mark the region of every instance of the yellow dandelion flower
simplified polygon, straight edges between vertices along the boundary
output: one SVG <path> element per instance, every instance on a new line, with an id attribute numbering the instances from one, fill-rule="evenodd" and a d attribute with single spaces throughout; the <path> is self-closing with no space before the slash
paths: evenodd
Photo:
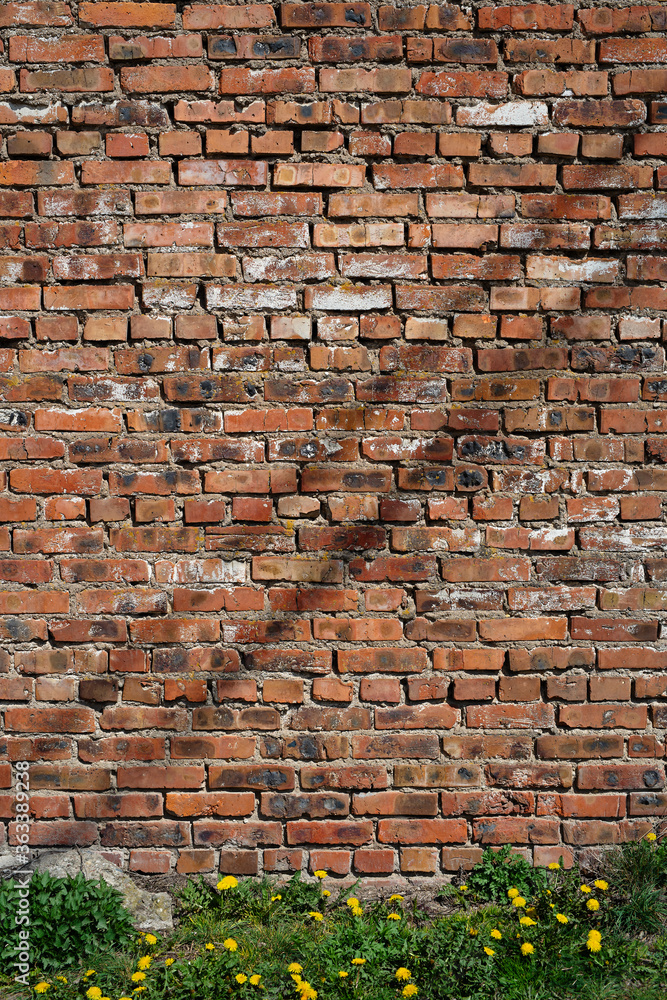
<path id="1" fill-rule="evenodd" d="M 61 982 L 68 985 L 68 981 L 66 977 L 62 975 L 59 975 L 55 977 L 57 981 Z"/>
<path id="2" fill-rule="evenodd" d="M 288 965 L 288 972 L 291 974 L 300 974 L 303 970 L 301 965 L 295 962 Z"/>
<path id="3" fill-rule="evenodd" d="M 358 907 L 354 907 L 351 911 L 355 917 L 360 917 L 363 915 L 363 911 L 361 907 L 359 905 Z"/>
<path id="4" fill-rule="evenodd" d="M 525 956 L 533 954 L 535 950 L 533 945 L 529 942 L 524 942 L 520 948 L 521 953 Z"/>
<path id="5" fill-rule="evenodd" d="M 313 918 L 316 922 L 322 921 L 324 916 L 320 913 L 316 911 L 309 911 L 309 916 Z"/>
<path id="6" fill-rule="evenodd" d="M 235 888 L 238 886 L 238 880 L 232 875 L 226 876 L 217 883 L 217 888 L 222 891 Z"/>
<path id="7" fill-rule="evenodd" d="M 401 901 L 405 898 L 400 894 L 392 894 L 389 898 L 389 902 Z"/>
<path id="8" fill-rule="evenodd" d="M 250 976 L 249 980 L 250 984 L 254 986 L 258 986 L 260 982 L 262 976 L 258 974 L 254 974 Z"/>
<path id="9" fill-rule="evenodd" d="M 594 938 L 589 937 L 586 943 L 588 950 L 595 953 L 601 951 L 601 940 Z"/>
<path id="10" fill-rule="evenodd" d="M 602 936 L 600 931 L 594 928 L 591 928 L 588 933 L 588 937 L 591 938 L 595 938 L 599 940 L 600 940 Z"/>
<path id="11" fill-rule="evenodd" d="M 601 891 L 605 891 L 609 888 L 608 884 L 605 880 L 601 879 L 594 880 L 594 885 L 597 889 Z"/>
<path id="12" fill-rule="evenodd" d="M 591 893 L 592 889 L 586 884 L 582 884 L 580 887 L 580 891 L 585 894 Z"/>
<path id="13" fill-rule="evenodd" d="M 118 999 L 120 1000 L 131 1000 L 131 998 L 129 997 L 123 996 Z"/>
<path id="14" fill-rule="evenodd" d="M 555 915 L 558 922 L 562 924 L 566 924 L 569 922 L 569 918 L 565 915 L 561 913 L 558 913 Z"/>
<path id="15" fill-rule="evenodd" d="M 495 950 L 487 946 L 485 946 L 483 950 L 490 957 L 494 955 L 495 954 Z"/>
<path id="16" fill-rule="evenodd" d="M 343 970 L 339 970 L 338 974 L 340 978 L 346 978 L 350 975 L 347 971 Z"/>
<path id="17" fill-rule="evenodd" d="M 646 838 L 645 839 L 652 842 L 656 840 L 657 836 L 654 831 L 650 831 L 650 832 L 646 834 Z"/>
<path id="18" fill-rule="evenodd" d="M 346 905 L 349 907 L 354 907 L 359 905 L 359 900 L 355 897 L 349 897 L 346 901 Z"/>
<path id="19" fill-rule="evenodd" d="M 526 906 L 526 901 L 522 896 L 517 896 L 512 899 L 512 905 L 517 908 L 522 908 Z"/>
<path id="20" fill-rule="evenodd" d="M 497 940 L 501 940 L 502 936 L 501 932 L 497 929 L 493 929 L 490 931 L 490 935 L 493 939 Z"/>
<path id="21" fill-rule="evenodd" d="M 146 974 L 142 971 L 138 971 L 132 974 L 131 979 L 134 982 L 142 982 L 146 978 Z M 101 990 L 98 995 L 98 1000 L 101 995 Z"/>
<path id="22" fill-rule="evenodd" d="M 364 958 L 356 957 L 352 959 L 351 960 L 351 964 L 356 965 L 362 965 L 366 963 L 366 959 Z"/>
<path id="23" fill-rule="evenodd" d="M 332 894 L 331 893 L 330 891 L 325 889 L 326 890 L 322 890 L 322 896 L 327 897 L 328 897 Z"/>
<path id="24" fill-rule="evenodd" d="M 137 968 L 144 971 L 150 968 L 152 961 L 152 956 L 143 956 L 137 960 Z"/>
<path id="25" fill-rule="evenodd" d="M 48 991 L 51 987 L 50 983 L 44 981 L 37 983 L 34 987 L 34 991 L 37 993 L 44 993 Z"/>
<path id="26" fill-rule="evenodd" d="M 557 871 L 555 870 L 560 870 L 561 866 L 560 866 L 559 862 L 551 862 L 547 867 L 551 870 Z"/>
<path id="27" fill-rule="evenodd" d="M 145 943 L 152 946 L 157 943 L 157 937 L 151 933 L 145 935 Z"/>
<path id="28" fill-rule="evenodd" d="M 532 920 L 529 916 L 524 916 L 520 918 L 519 923 L 523 926 L 536 926 L 537 921 Z"/>
<path id="29" fill-rule="evenodd" d="M 387 914 L 387 919 L 390 920 L 395 921 L 399 921 L 402 919 L 400 914 L 394 912 Z"/>
<path id="30" fill-rule="evenodd" d="M 205 944 L 205 950 L 209 951 L 213 951 L 215 947 L 213 943 L 209 942 Z"/>
<path id="31" fill-rule="evenodd" d="M 520 895 L 519 890 L 513 887 L 507 891 L 507 893 L 508 897 L 512 900 Z"/>
<path id="32" fill-rule="evenodd" d="M 133 994 L 138 994 L 146 990 L 148 988 L 145 986 L 142 986 L 138 987 L 133 990 Z"/>
<path id="33" fill-rule="evenodd" d="M 463 892 L 467 891 L 468 887 L 467 884 L 466 884 L 459 886 L 459 890 Z"/>
<path id="34" fill-rule="evenodd" d="M 401 967 L 396 970 L 395 977 L 400 981 L 405 981 L 411 978 L 411 974 L 410 970 L 404 967 Z"/>
<path id="35" fill-rule="evenodd" d="M 236 982 L 242 985 L 246 982 L 248 978 L 245 974 L 240 973 L 235 976 L 235 978 Z"/>
<path id="36" fill-rule="evenodd" d="M 592 898 L 587 901 L 586 905 L 588 910 L 594 912 L 600 909 L 600 904 L 598 900 Z"/>
<path id="37" fill-rule="evenodd" d="M 418 992 L 418 987 L 414 984 L 407 984 L 402 991 L 402 995 L 407 998 L 415 996 Z"/>
<path id="38" fill-rule="evenodd" d="M 174 965 L 175 959 L 173 958 L 167 958 L 165 961 L 165 966 L 170 967 L 173 963 Z"/>
<path id="39" fill-rule="evenodd" d="M 96 971 L 93 969 L 89 969 L 84 973 L 84 977 L 89 977 L 93 975 L 96 975 Z"/>
<path id="40" fill-rule="evenodd" d="M 282 900 L 282 896 L 281 894 L 277 894 L 271 897 L 271 902 L 277 901 L 281 901 Z"/>
<path id="41" fill-rule="evenodd" d="M 319 879 L 323 879 L 327 877 L 327 872 L 324 870 L 317 870 L 313 873 L 315 877 Z"/>
<path id="42" fill-rule="evenodd" d="M 237 950 L 238 946 L 237 942 L 232 938 L 228 938 L 223 941 L 223 947 L 227 950 L 234 952 Z"/>
<path id="43" fill-rule="evenodd" d="M 469 928 L 469 932 L 470 936 L 474 936 L 473 937 L 478 935 L 478 930 L 473 928 Z"/>

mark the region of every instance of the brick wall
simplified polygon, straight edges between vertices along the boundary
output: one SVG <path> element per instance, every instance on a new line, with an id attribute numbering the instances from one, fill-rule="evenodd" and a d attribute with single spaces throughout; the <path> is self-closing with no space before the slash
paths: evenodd
<path id="1" fill-rule="evenodd" d="M 488 844 L 514 843 L 539 863 L 642 834 L 665 810 L 667 539 L 667 380 L 664 373 L 667 212 L 667 5 L 609 4 L 153 3 L 28 1 L 0 6 L 0 235 L 0 580 L 1 814 L 6 852 L 12 842 L 11 761 L 31 761 L 34 846 L 95 845 L 135 871 L 282 871 L 319 868 L 361 875 L 449 874 Z"/>

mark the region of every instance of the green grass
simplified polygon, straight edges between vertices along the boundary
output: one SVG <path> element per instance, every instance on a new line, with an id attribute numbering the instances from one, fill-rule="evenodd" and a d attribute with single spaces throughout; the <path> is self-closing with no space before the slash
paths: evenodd
<path id="1" fill-rule="evenodd" d="M 362 1000 L 582 1000 L 664 1000 L 667 981 L 667 845 L 641 841 L 607 855 L 598 886 L 594 875 L 573 870 L 528 870 L 508 852 L 487 853 L 465 884 L 444 894 L 443 916 L 430 917 L 401 898 L 349 905 L 354 889 L 339 894 L 336 879 L 275 881 L 249 879 L 218 891 L 200 879 L 190 881 L 180 895 L 178 927 L 170 937 L 151 942 L 138 935 L 123 952 L 108 952 L 62 970 L 69 982 L 57 981 L 55 971 L 33 974 L 29 991 L 0 978 L 0 995 L 7 1000 L 40 996 L 71 1000 L 129 997 L 133 1000 Z M 144 979 L 131 979 L 141 967 L 140 957 L 149 955 Z M 50 984 L 45 993 L 32 992 L 41 981 Z M 298 963 L 302 970 L 290 974 L 289 963 Z M 519 906 L 511 900 L 520 887 Z M 599 949 L 589 932 L 598 933 Z"/>

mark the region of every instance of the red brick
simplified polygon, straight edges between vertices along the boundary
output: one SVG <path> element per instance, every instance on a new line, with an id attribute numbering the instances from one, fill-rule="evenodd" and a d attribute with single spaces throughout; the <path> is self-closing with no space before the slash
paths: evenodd
<path id="1" fill-rule="evenodd" d="M 188 817 L 193 816 L 248 816 L 253 813 L 255 806 L 255 795 L 251 792 L 168 792 L 165 803 L 168 811 L 176 816 Z"/>
<path id="2" fill-rule="evenodd" d="M 525 844 L 556 844 L 559 840 L 559 824 L 556 820 L 540 818 L 505 817 L 501 818 L 481 819 L 473 821 L 473 839 L 484 844 L 497 844 L 501 845 L 506 843 Z"/>
<path id="3" fill-rule="evenodd" d="M 171 857 L 171 853 L 167 851 L 137 849 L 130 851 L 129 862 L 129 870 L 150 874 L 166 874 L 170 869 Z"/>
<path id="4" fill-rule="evenodd" d="M 486 31 L 492 30 L 531 31 L 568 31 L 573 27 L 574 9 L 572 5 L 563 4 L 551 5 L 540 3 L 521 4 L 521 7 L 505 6 L 498 6 L 481 8 L 478 14 L 478 24 L 480 29 Z"/>
<path id="5" fill-rule="evenodd" d="M 93 731 L 95 727 L 95 713 L 89 708 L 51 708 L 47 709 L 27 708 L 8 708 L 5 713 L 5 725 L 7 732 L 18 732 L 81 733 Z"/>
<path id="6" fill-rule="evenodd" d="M 143 2 L 138 3 L 120 2 L 97 3 L 85 2 L 80 5 L 79 14 L 79 19 L 82 24 L 103 27 L 174 27 L 176 11 L 176 4 Z"/>
<path id="7" fill-rule="evenodd" d="M 449 97 L 481 97 L 501 99 L 506 96 L 509 76 L 505 72 L 487 71 L 480 73 L 442 70 L 435 72 L 428 71 L 421 74 L 416 86 L 417 92 L 428 96 Z"/>
<path id="8" fill-rule="evenodd" d="M 445 871 L 458 872 L 462 870 L 471 870 L 481 859 L 483 853 L 481 848 L 467 848 L 442 848 L 441 854 L 442 866 Z"/>
<path id="9" fill-rule="evenodd" d="M 99 161 L 84 161 L 82 167 L 81 180 L 83 184 L 99 185 L 104 184 L 168 184 L 171 178 L 171 165 L 166 161 L 129 159 L 131 160 Z"/>
<path id="10" fill-rule="evenodd" d="M 210 872 L 214 870 L 215 852 L 211 850 L 184 849 L 179 851 L 179 856 L 176 865 L 176 871 L 180 874 L 188 874 L 202 872 Z"/>
<path id="11" fill-rule="evenodd" d="M 610 765 L 596 764 L 581 764 L 578 768 L 578 787 L 582 790 L 623 790 L 642 789 L 657 790 L 663 788 L 665 783 L 665 774 L 663 764 L 649 765 L 623 763 Z"/>
<path id="12" fill-rule="evenodd" d="M 340 3 L 313 3 L 303 4 L 285 3 L 281 4 L 281 23 L 283 27 L 319 27 L 323 26 L 334 27 L 369 27 L 371 22 L 371 15 L 370 4 L 363 2 L 355 2 L 347 5 Z"/>
<path id="13" fill-rule="evenodd" d="M 368 874 L 389 874 L 393 872 L 395 863 L 394 851 L 390 849 L 382 849 L 358 848 L 354 853 L 354 866 L 355 872 L 361 875 Z"/>
<path id="14" fill-rule="evenodd" d="M 467 838 L 467 829 L 465 821 L 460 819 L 405 819 L 387 820 L 381 819 L 378 823 L 378 842 L 383 843 L 394 843 L 402 845 L 421 844 L 464 843 Z"/>
<path id="15" fill-rule="evenodd" d="M 7 144 L 7 150 L 10 156 L 44 156 L 48 157 L 51 153 L 53 140 L 49 133 L 41 132 L 23 132 L 8 137 Z"/>
<path id="16" fill-rule="evenodd" d="M 611 728 L 644 729 L 647 721 L 647 707 L 642 705 L 632 706 L 609 704 L 597 704 L 585 706 L 569 705 L 559 707 L 559 720 L 563 725 L 575 728 L 586 726 L 592 728 Z"/>
<path id="17" fill-rule="evenodd" d="M 52 820 L 48 822 L 33 822 L 30 828 L 29 843 L 35 846 L 58 847 L 90 847 L 97 839 L 97 825 L 91 822 L 63 820 Z M 9 823 L 8 838 L 10 844 L 19 842 L 15 839 L 15 823 Z"/>
<path id="18" fill-rule="evenodd" d="M 124 91 L 143 93 L 196 91 L 205 91 L 211 89 L 214 85 L 214 77 L 212 71 L 203 66 L 189 65 L 168 67 L 157 66 L 145 67 L 122 67 L 120 74 L 121 87 Z"/>
<path id="19" fill-rule="evenodd" d="M 162 795 L 155 793 L 126 793 L 121 795 L 109 793 L 103 795 L 97 794 L 78 794 L 73 796 L 75 816 L 81 819 L 95 819 L 99 820 L 119 818 L 146 818 L 162 816 Z"/>
<path id="20" fill-rule="evenodd" d="M 438 869 L 438 852 L 436 848 L 406 847 L 401 850 L 400 855 L 400 864 L 401 872 L 407 874 L 435 874 Z"/>
<path id="21" fill-rule="evenodd" d="M 540 727 L 547 728 L 553 725 L 555 720 L 554 708 L 550 705 L 539 704 L 527 705 L 504 704 L 495 706 L 470 706 L 467 710 L 467 720 L 468 726 L 474 728 L 478 727 L 494 729 L 518 729 Z"/>
<path id="22" fill-rule="evenodd" d="M 20 91 L 29 93 L 56 90 L 64 93 L 99 92 L 105 92 L 114 90 L 114 75 L 112 70 L 107 68 L 96 68 L 61 70 L 29 70 L 24 68 L 20 70 Z"/>
<path id="23" fill-rule="evenodd" d="M 381 5 L 378 12 L 378 21 L 380 30 L 421 30 L 424 26 L 426 9 L 425 5 L 413 6 L 406 8 L 402 8 L 389 5 Z"/>

